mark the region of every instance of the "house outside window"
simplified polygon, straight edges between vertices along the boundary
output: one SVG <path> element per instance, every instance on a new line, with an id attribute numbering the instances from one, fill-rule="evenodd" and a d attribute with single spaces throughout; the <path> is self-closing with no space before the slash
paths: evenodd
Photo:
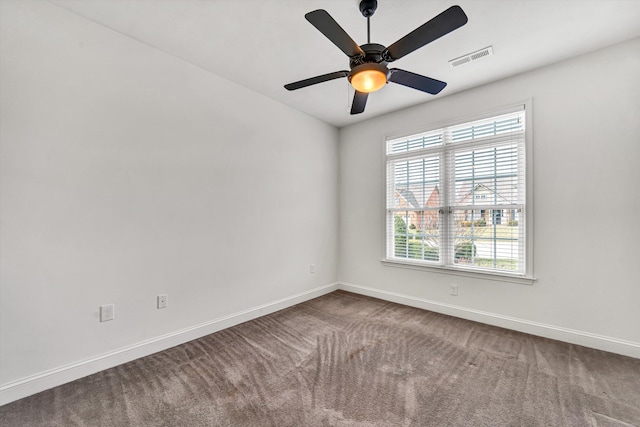
<path id="1" fill-rule="evenodd" d="M 386 139 L 387 201 L 386 261 L 403 264 L 471 272 L 530 277 L 532 272 L 527 177 L 527 137 L 525 105 L 479 120 L 467 121 L 413 135 Z"/>

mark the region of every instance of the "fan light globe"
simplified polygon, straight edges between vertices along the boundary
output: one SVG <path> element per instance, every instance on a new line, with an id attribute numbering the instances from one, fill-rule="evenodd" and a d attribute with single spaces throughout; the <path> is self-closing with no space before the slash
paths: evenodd
<path id="1" fill-rule="evenodd" d="M 382 88 L 387 83 L 387 75 L 383 71 L 376 69 L 365 69 L 356 73 L 351 77 L 350 82 L 354 89 L 360 92 L 367 93 L 376 91 Z"/>

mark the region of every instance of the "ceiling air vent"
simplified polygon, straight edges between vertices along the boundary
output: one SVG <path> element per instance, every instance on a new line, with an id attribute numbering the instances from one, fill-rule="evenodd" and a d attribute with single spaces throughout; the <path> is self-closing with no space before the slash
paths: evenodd
<path id="1" fill-rule="evenodd" d="M 492 46 L 490 46 L 479 50 L 462 56 L 449 61 L 450 65 L 454 68 L 465 64 L 470 62 L 475 61 L 493 54 L 493 50 Z"/>

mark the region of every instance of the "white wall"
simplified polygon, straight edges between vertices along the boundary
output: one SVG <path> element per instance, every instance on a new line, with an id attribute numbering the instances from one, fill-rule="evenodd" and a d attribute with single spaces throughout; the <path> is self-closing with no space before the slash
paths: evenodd
<path id="1" fill-rule="evenodd" d="M 0 328 L 0 385 L 6 385 L 148 340 L 335 283 L 337 276 L 338 188 L 337 129 L 138 42 L 90 22 L 43 1 L 2 1 L 1 5 L 0 216 L 1 307 Z M 97 318 L 100 304 L 115 303 L 116 320 L 101 324 Z M 156 294 L 169 295 L 169 309 L 156 310 Z M 316 274 L 310 274 L 309 264 L 316 264 Z"/>
<path id="2" fill-rule="evenodd" d="M 640 191 L 640 38 L 603 50 L 341 129 L 340 136 L 340 281 L 349 289 L 509 327 L 634 355 L 640 358 Z M 385 136 L 427 129 L 430 124 L 487 112 L 528 99 L 533 99 L 534 249 L 534 274 L 538 280 L 531 286 L 383 266 L 380 260 L 384 257 L 385 204 L 383 143 Z M 448 295 L 449 283 L 459 283 L 459 297 Z M 468 66 L 482 66 L 480 62 Z"/>

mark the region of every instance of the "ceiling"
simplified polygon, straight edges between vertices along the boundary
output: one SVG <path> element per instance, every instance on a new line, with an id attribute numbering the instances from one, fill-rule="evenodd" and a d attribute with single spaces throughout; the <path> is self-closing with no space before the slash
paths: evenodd
<path id="1" fill-rule="evenodd" d="M 444 96 L 640 36 L 640 0 L 378 0 L 378 9 L 371 19 L 371 42 L 387 46 L 454 4 L 460 5 L 470 19 L 466 25 L 395 62 L 393 66 L 445 81 L 449 84 L 439 95 L 435 96 L 392 83 L 369 96 L 365 113 L 351 116 L 349 112 L 353 91 L 344 78 L 289 92 L 283 88 L 284 84 L 314 76 L 348 68 L 348 58 L 304 18 L 305 13 L 317 9 L 325 9 L 359 45 L 366 43 L 366 21 L 358 10 L 358 0 L 51 0 L 55 4 L 95 22 L 331 124 L 340 127 Z M 492 45 L 495 54 L 453 69 L 447 61 Z"/>

